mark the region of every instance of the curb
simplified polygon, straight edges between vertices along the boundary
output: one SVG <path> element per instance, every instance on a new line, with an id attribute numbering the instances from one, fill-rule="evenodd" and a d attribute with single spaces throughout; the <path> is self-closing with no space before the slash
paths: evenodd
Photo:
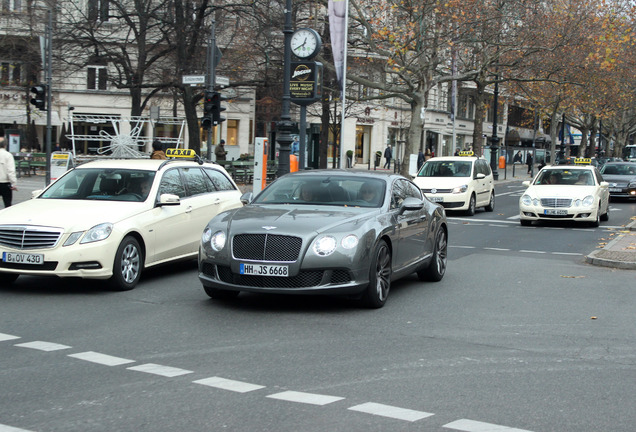
<path id="1" fill-rule="evenodd" d="M 613 252 L 616 256 L 621 251 L 612 251 L 612 249 L 628 235 L 636 237 L 636 234 L 631 233 L 629 234 L 621 234 L 611 241 L 601 249 L 595 250 L 585 257 L 586 264 L 587 263 L 598 266 L 631 270 L 636 270 L 636 251 L 632 252 L 623 252 L 619 260 L 605 257 L 602 255 L 609 255 Z M 632 231 L 632 232 L 636 231 L 636 220 L 635 220 L 625 226 L 625 230 Z M 629 258 L 625 259 L 625 255 L 629 256 Z"/>

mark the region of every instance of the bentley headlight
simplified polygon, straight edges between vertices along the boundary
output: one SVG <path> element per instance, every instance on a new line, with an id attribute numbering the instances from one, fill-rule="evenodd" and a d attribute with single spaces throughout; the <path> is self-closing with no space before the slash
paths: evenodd
<path id="1" fill-rule="evenodd" d="M 524 194 L 521 198 L 521 201 L 523 205 L 527 206 L 531 206 L 532 204 L 532 199 L 528 194 Z"/>
<path id="2" fill-rule="evenodd" d="M 351 249 L 355 248 L 358 244 L 358 237 L 352 234 L 348 235 L 342 239 L 341 244 L 344 249 Z"/>
<path id="3" fill-rule="evenodd" d="M 582 205 L 588 207 L 592 206 L 594 202 L 594 197 L 590 195 L 588 196 L 586 196 L 582 201 Z"/>
<path id="4" fill-rule="evenodd" d="M 315 240 L 313 245 L 313 249 L 316 254 L 320 256 L 327 256 L 333 253 L 336 248 L 337 244 L 336 239 L 332 236 L 324 236 Z"/>
<path id="5" fill-rule="evenodd" d="M 463 193 L 467 191 L 468 187 L 468 185 L 462 185 L 452 189 L 451 193 L 456 194 Z"/>
<path id="6" fill-rule="evenodd" d="M 216 231 L 210 238 L 210 245 L 214 250 L 218 252 L 222 250 L 224 248 L 226 241 L 227 238 L 225 232 L 221 231 Z"/>
<path id="7" fill-rule="evenodd" d="M 95 242 L 103 240 L 109 237 L 113 229 L 113 225 L 110 223 L 102 223 L 104 224 L 97 225 L 88 230 L 80 242 L 80 244 L 83 244 Z"/>

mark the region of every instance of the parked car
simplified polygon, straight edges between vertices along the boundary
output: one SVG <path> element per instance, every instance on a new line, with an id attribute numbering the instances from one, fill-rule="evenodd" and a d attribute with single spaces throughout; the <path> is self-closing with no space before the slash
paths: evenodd
<path id="1" fill-rule="evenodd" d="M 627 198 L 636 199 L 636 162 L 607 162 L 601 167 L 600 172 L 603 177 L 609 184 L 609 192 L 611 198 Z"/>
<path id="2" fill-rule="evenodd" d="M 532 181 L 522 182 L 527 188 L 519 200 L 520 222 L 522 226 L 529 226 L 533 221 L 560 220 L 566 220 L 580 222 L 588 222 L 597 227 L 601 221 L 608 221 L 609 197 L 608 183 L 604 181 L 600 173 L 593 165 L 578 165 L 576 166 L 549 166 L 542 168 Z"/>
<path id="3" fill-rule="evenodd" d="M 490 166 L 485 159 L 472 156 L 452 156 L 448 157 L 438 157 L 432 158 L 425 162 L 414 179 L 415 184 L 419 187 L 429 200 L 438 203 L 448 210 L 464 211 L 469 215 L 474 215 L 477 207 L 484 207 L 486 211 L 493 212 L 495 204 L 494 180 Z"/>
<path id="4" fill-rule="evenodd" d="M 196 258 L 201 232 L 213 214 L 242 206 L 239 189 L 223 168 L 217 165 L 186 160 L 137 160 L 102 160 L 87 163 L 69 171 L 43 191 L 36 192 L 34 198 L 0 211 L 0 282 L 4 285 L 14 282 L 20 275 L 71 277 L 108 280 L 115 290 L 130 290 L 138 284 L 142 269 L 175 260 Z"/>
<path id="5" fill-rule="evenodd" d="M 212 219 L 202 233 L 199 258 L 199 278 L 206 293 L 212 298 L 232 298 L 242 291 L 293 294 L 332 294 L 357 297 L 368 307 L 378 308 L 384 305 L 394 280 L 416 272 L 421 280 L 440 281 L 446 272 L 448 228 L 443 208 L 427 200 L 415 184 L 400 175 L 375 172 L 353 172 L 341 170 L 313 170 L 288 174 L 275 181 L 244 207 L 221 213 Z"/>

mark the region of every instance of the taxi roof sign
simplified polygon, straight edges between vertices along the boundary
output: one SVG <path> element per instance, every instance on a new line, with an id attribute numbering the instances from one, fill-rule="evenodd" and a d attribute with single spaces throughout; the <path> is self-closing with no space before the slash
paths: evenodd
<path id="1" fill-rule="evenodd" d="M 574 161 L 575 164 L 591 164 L 592 162 L 591 158 L 575 158 Z"/>
<path id="2" fill-rule="evenodd" d="M 465 156 L 463 157 L 470 156 L 474 156 L 474 152 L 472 151 L 461 151 L 457 154 L 460 156 Z"/>
<path id="3" fill-rule="evenodd" d="M 197 156 L 196 152 L 192 149 L 185 149 L 171 148 L 166 150 L 166 156 L 168 157 L 179 158 L 193 158 L 197 157 Z"/>

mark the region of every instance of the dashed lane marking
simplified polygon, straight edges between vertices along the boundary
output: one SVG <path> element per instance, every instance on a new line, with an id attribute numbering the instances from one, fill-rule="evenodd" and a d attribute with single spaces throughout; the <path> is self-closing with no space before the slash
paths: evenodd
<path id="1" fill-rule="evenodd" d="M 33 432 L 28 430 L 14 427 L 6 425 L 0 424 L 0 432 Z"/>
<path id="2" fill-rule="evenodd" d="M 86 352 L 73 354 L 67 356 L 108 366 L 115 366 L 132 363 L 136 361 L 113 356 L 112 356 L 91 351 Z"/>
<path id="3" fill-rule="evenodd" d="M 401 408 L 393 406 L 369 402 L 348 408 L 350 410 L 379 416 L 386 417 L 413 422 L 435 415 L 432 413 Z"/>
<path id="4" fill-rule="evenodd" d="M 501 248 L 487 247 L 482 248 L 486 250 L 501 251 L 509 251 L 512 249 L 505 248 Z"/>
<path id="5" fill-rule="evenodd" d="M 189 374 L 194 372 L 192 371 L 166 366 L 150 363 L 140 365 L 127 368 L 127 369 L 137 371 L 158 375 L 166 377 L 174 377 Z"/>
<path id="6" fill-rule="evenodd" d="M 325 405 L 345 399 L 343 397 L 315 394 L 302 392 L 292 391 L 287 391 L 279 393 L 273 394 L 266 396 L 266 397 L 275 399 L 288 401 L 293 402 L 309 404 L 316 405 Z"/>
<path id="7" fill-rule="evenodd" d="M 23 343 L 19 344 L 15 344 L 15 346 L 26 348 L 34 349 L 42 351 L 54 351 L 68 349 L 72 347 L 64 345 L 55 343 L 40 341 L 34 341 L 32 342 Z"/>
<path id="8" fill-rule="evenodd" d="M 442 427 L 468 432 L 531 432 L 531 431 L 515 428 L 499 425 L 487 423 L 465 419 L 461 419 L 447 424 Z"/>
<path id="9" fill-rule="evenodd" d="M 581 256 L 584 254 L 572 252 L 545 251 L 533 250 L 520 250 L 516 252 L 522 253 L 547 254 L 555 255 L 576 256 Z M 511 249 L 507 248 L 487 247 L 483 247 L 479 249 L 499 252 L 515 252 Z M 463 249 L 478 249 L 478 248 L 474 246 L 458 245 L 449 245 L 448 248 Z"/>
<path id="10" fill-rule="evenodd" d="M 20 338 L 21 337 L 12 335 L 1 333 L 0 334 L 0 341 L 5 341 L 9 340 L 20 339 Z"/>
<path id="11" fill-rule="evenodd" d="M 253 384 L 248 383 L 239 381 L 232 380 L 216 377 L 207 378 L 199 380 L 193 381 L 193 383 L 199 384 L 240 393 L 245 393 L 265 388 L 265 386 Z"/>
<path id="12" fill-rule="evenodd" d="M 544 254 L 548 253 L 546 251 L 530 250 L 521 250 L 518 252 L 525 253 L 543 254 Z"/>

